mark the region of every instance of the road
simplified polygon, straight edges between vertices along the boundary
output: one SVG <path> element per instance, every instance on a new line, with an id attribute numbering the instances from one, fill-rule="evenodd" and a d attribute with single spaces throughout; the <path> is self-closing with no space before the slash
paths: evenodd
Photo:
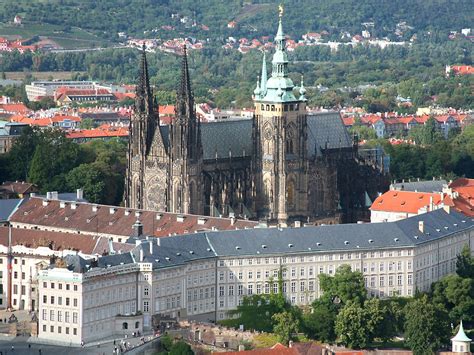
<path id="1" fill-rule="evenodd" d="M 109 355 L 114 354 L 114 350 L 115 346 L 113 340 L 100 344 L 87 344 L 83 348 L 77 347 L 69 347 L 49 345 L 37 344 L 28 342 L 28 337 L 17 337 L 13 339 L 8 339 L 0 338 L 0 355 L 63 355 L 61 354 L 70 355 L 74 355 L 78 354 L 85 355 Z M 127 340 L 132 345 L 140 344 L 140 338 L 128 338 Z"/>

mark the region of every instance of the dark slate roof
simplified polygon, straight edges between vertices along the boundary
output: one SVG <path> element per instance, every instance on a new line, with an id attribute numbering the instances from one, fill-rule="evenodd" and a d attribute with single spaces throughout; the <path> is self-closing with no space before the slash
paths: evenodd
<path id="1" fill-rule="evenodd" d="M 223 120 L 205 123 L 201 124 L 202 141 L 203 149 L 203 156 L 204 160 L 215 159 L 217 151 L 218 158 L 225 158 L 229 157 L 229 149 L 232 153 L 232 157 L 239 157 L 250 156 L 252 153 L 252 125 L 253 121 L 250 119 L 229 119 L 227 120 Z"/>
<path id="2" fill-rule="evenodd" d="M 406 182 L 394 183 L 391 188 L 397 190 L 409 191 L 424 192 L 430 193 L 437 192 L 442 192 L 443 188 L 443 185 L 447 185 L 449 183 L 445 180 L 428 180 L 424 181 L 416 181 Z"/>
<path id="3" fill-rule="evenodd" d="M 134 255 L 135 260 L 139 260 L 140 256 L 140 250 L 143 250 L 144 262 L 148 262 L 152 263 L 154 268 L 162 268 L 179 265 L 192 260 L 212 258 L 216 256 L 208 242 L 205 233 L 197 233 L 184 236 L 176 236 L 168 238 L 160 238 L 159 241 L 160 245 L 157 244 L 157 239 L 153 238 L 147 241 L 143 241 L 139 246 L 132 251 Z M 150 243 L 153 244 L 152 249 L 152 253 L 150 253 Z"/>
<path id="4" fill-rule="evenodd" d="M 230 150 L 232 153 L 232 157 L 250 157 L 253 151 L 252 134 L 253 119 L 228 119 L 202 123 L 201 128 L 203 151 L 203 156 L 204 160 L 216 159 L 216 151 L 218 158 L 228 158 Z M 338 112 L 320 112 L 308 114 L 308 151 L 310 155 L 313 155 L 317 146 L 319 155 L 320 150 L 325 148 L 327 142 L 327 148 L 347 148 L 352 147 L 352 142 L 346 129 Z M 160 126 L 165 145 L 169 146 L 169 127 L 167 126 Z"/>
<path id="5" fill-rule="evenodd" d="M 352 147 L 352 142 L 340 116 L 339 112 L 321 112 L 319 113 L 312 113 L 308 114 L 308 145 L 307 147 L 309 155 L 312 156 L 315 152 L 319 155 L 321 149 L 349 148 Z"/>
<path id="6" fill-rule="evenodd" d="M 167 238 L 145 240 L 129 253 L 111 255 L 99 258 L 99 267 L 129 263 L 140 260 L 140 254 L 143 253 L 143 261 L 151 263 L 155 269 L 181 265 L 191 260 L 206 259 L 212 259 L 216 257 L 281 255 L 321 252 L 345 252 L 370 251 L 408 247 L 412 247 L 430 241 L 436 240 L 464 230 L 472 230 L 474 226 L 474 220 L 452 210 L 449 214 L 443 209 L 437 210 L 396 222 L 383 223 L 347 224 L 284 229 L 270 228 L 207 232 Z M 419 231 L 419 221 L 424 221 L 424 234 Z M 153 246 L 150 251 L 150 242 Z"/>
<path id="7" fill-rule="evenodd" d="M 8 220 L 9 218 L 15 211 L 20 205 L 24 200 L 22 199 L 0 199 L 0 222 L 4 222 Z"/>
<path id="8" fill-rule="evenodd" d="M 77 273 L 81 273 L 85 271 L 86 270 L 86 266 L 90 264 L 92 260 L 87 260 L 78 255 L 68 255 L 64 258 L 69 270 L 74 272 Z"/>

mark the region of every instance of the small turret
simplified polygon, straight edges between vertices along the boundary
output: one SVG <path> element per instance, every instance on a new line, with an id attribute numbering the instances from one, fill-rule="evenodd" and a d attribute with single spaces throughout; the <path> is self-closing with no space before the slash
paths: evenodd
<path id="1" fill-rule="evenodd" d="M 260 77 L 257 78 L 257 83 L 256 87 L 254 91 L 254 99 L 259 99 L 261 98 L 260 94 L 261 96 L 260 81 Z"/>
<path id="2" fill-rule="evenodd" d="M 300 95 L 299 100 L 302 101 L 307 101 L 306 96 L 305 98 L 306 90 L 304 86 L 304 80 L 302 75 L 301 79 L 301 83 L 299 91 Z"/>
<path id="3" fill-rule="evenodd" d="M 458 332 L 457 332 L 456 336 L 451 339 L 452 345 L 452 352 L 457 353 L 469 353 L 470 351 L 470 347 L 471 339 L 467 337 L 464 331 L 463 326 L 462 320 L 461 320 Z"/>

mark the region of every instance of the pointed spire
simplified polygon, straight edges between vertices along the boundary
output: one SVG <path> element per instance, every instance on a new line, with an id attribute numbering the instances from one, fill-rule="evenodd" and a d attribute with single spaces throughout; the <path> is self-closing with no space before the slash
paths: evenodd
<path id="1" fill-rule="evenodd" d="M 281 4 L 279 7 L 279 22 L 278 29 L 277 33 L 275 37 L 275 46 L 276 50 L 273 57 L 272 64 L 272 77 L 287 77 L 287 70 L 288 60 L 286 50 L 286 44 L 285 36 L 283 32 L 282 25 L 283 7 Z"/>
<path id="2" fill-rule="evenodd" d="M 261 81 L 260 85 L 261 95 L 262 97 L 265 96 L 266 92 L 267 76 L 267 70 L 266 57 L 266 53 L 267 52 L 263 51 L 262 69 L 261 76 Z"/>
<path id="3" fill-rule="evenodd" d="M 191 100 L 192 103 L 192 94 L 190 81 L 188 64 L 187 57 L 187 52 L 186 43 L 184 43 L 183 48 L 183 56 L 181 74 L 181 78 L 180 87 L 178 92 L 178 96 L 181 96 L 181 99 L 187 100 Z"/>
<path id="4" fill-rule="evenodd" d="M 136 89 L 136 108 L 138 112 L 150 111 L 150 113 L 153 109 L 153 97 L 149 81 L 148 67 L 145 49 L 145 44 L 143 44 L 142 49 L 142 54 L 140 66 L 140 71 L 139 78 Z"/>

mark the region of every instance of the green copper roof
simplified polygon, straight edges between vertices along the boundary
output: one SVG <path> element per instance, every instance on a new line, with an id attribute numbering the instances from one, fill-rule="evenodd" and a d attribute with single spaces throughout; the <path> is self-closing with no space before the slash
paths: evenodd
<path id="1" fill-rule="evenodd" d="M 288 76 L 288 59 L 285 42 L 285 37 L 282 26 L 282 13 L 280 13 L 278 29 L 275 39 L 275 52 L 272 61 L 272 72 L 271 76 L 268 80 L 264 80 L 264 75 L 266 78 L 266 69 L 265 56 L 264 59 L 264 63 L 262 66 L 262 76 L 260 88 L 260 95 L 254 97 L 258 100 L 270 102 L 291 102 L 298 101 L 293 93 L 294 85 L 292 81 Z"/>

